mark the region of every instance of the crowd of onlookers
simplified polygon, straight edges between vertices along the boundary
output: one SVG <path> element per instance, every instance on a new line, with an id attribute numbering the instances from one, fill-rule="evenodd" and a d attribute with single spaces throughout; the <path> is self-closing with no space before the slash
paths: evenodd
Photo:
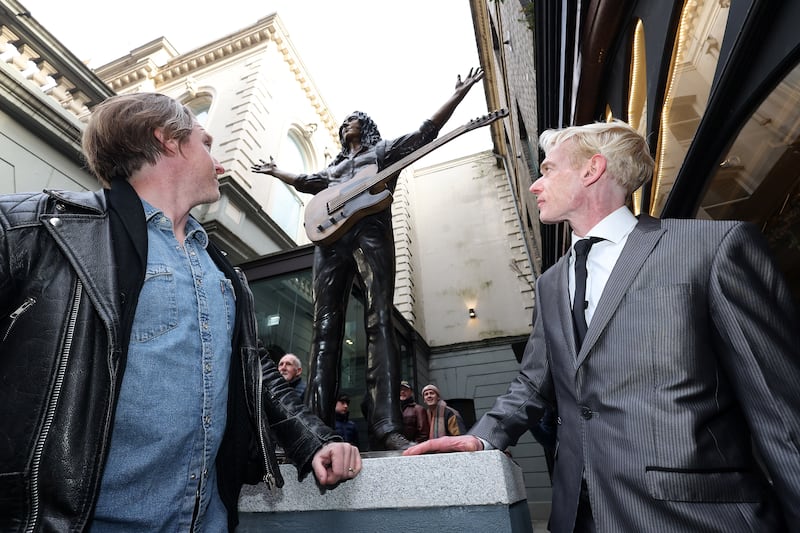
<path id="1" fill-rule="evenodd" d="M 423 442 L 431 438 L 462 435 L 467 431 L 464 420 L 459 412 L 444 401 L 437 386 L 429 384 L 422 388 L 422 404 L 416 403 L 414 391 L 409 382 L 404 380 L 400 385 L 400 395 L 404 436 L 413 443 Z M 335 411 L 335 430 L 345 441 L 360 447 L 358 426 L 350 417 L 349 405 L 351 401 L 349 395 L 343 393 L 338 395 Z M 302 401 L 306 384 L 302 377 L 302 362 L 294 353 L 287 353 L 281 357 L 277 368 Z"/>

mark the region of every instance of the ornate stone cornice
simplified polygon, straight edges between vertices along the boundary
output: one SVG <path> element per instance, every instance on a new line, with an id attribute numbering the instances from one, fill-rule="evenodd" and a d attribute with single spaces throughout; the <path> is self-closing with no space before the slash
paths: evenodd
<path id="1" fill-rule="evenodd" d="M 201 70 L 214 67 L 241 54 L 251 52 L 270 43 L 274 44 L 303 90 L 336 144 L 338 146 L 338 124 L 331 115 L 293 46 L 278 15 L 274 14 L 259 20 L 256 24 L 210 43 L 191 52 L 179 55 L 165 38 L 156 39 L 134 50 L 128 55 L 97 69 L 97 74 L 106 81 L 116 92 L 128 92 L 134 87 L 149 86 L 156 90 L 161 86 L 192 75 Z"/>
<path id="2" fill-rule="evenodd" d="M 0 102 L 6 112 L 48 141 L 56 148 L 76 161 L 81 160 L 80 139 L 83 121 L 89 116 L 91 107 L 115 93 L 99 77 L 39 24 L 17 0 L 0 0 L 0 80 Z"/>

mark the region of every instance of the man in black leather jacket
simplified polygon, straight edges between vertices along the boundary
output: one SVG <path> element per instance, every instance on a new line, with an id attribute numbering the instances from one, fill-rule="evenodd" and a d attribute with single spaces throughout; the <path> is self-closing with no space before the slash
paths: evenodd
<path id="1" fill-rule="evenodd" d="M 358 449 L 341 440 L 298 401 L 272 363 L 262 371 L 257 348 L 252 296 L 242 272 L 233 268 L 189 213 L 193 207 L 219 199 L 218 176 L 224 169 L 210 153 L 212 139 L 183 105 L 164 95 L 145 93 L 112 97 L 96 107 L 83 139 L 88 165 L 105 187 L 101 192 L 17 194 L 0 197 L 0 465 L 0 531 L 154 530 L 155 526 L 194 531 L 233 530 L 238 522 L 237 503 L 242 483 L 283 484 L 274 453 L 273 434 L 295 464 L 301 478 L 313 471 L 320 485 L 333 485 L 356 476 L 362 467 Z M 147 284 L 167 279 L 175 285 L 182 308 L 168 328 L 140 337 L 141 325 L 163 319 L 166 293 Z M 125 435 L 148 435 L 130 452 Z M 134 502 L 138 505 L 135 516 L 125 515 Z M 140 408 L 151 400 L 153 412 Z M 171 254 L 186 261 L 165 261 Z M 182 416 L 196 408 L 197 416 Z M 140 391 L 153 390 L 153 398 Z"/>

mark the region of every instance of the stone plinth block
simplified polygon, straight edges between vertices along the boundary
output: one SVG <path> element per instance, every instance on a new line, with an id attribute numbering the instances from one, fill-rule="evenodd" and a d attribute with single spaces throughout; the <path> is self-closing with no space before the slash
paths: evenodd
<path id="1" fill-rule="evenodd" d="M 404 457 L 395 452 L 375 457 L 365 454 L 362 473 L 356 478 L 329 490 L 319 488 L 311 475 L 300 483 L 293 465 L 281 465 L 281 471 L 286 483 L 282 489 L 267 490 L 263 485 L 244 486 L 239 503 L 241 523 L 237 531 L 242 533 L 263 531 L 372 533 L 397 530 L 406 533 L 422 532 L 431 533 L 497 532 L 530 533 L 532 528 L 521 469 L 503 453 L 496 451 L 457 453 Z"/>

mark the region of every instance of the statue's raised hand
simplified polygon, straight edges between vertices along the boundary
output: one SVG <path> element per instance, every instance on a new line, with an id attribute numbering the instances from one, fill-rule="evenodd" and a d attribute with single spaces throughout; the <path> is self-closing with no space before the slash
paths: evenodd
<path id="1" fill-rule="evenodd" d="M 460 74 L 458 75 L 456 84 L 455 89 L 460 91 L 460 89 L 467 90 L 473 85 L 479 81 L 484 78 L 484 70 L 480 67 L 475 68 L 471 68 L 467 76 L 463 80 Z"/>
<path id="2" fill-rule="evenodd" d="M 259 160 L 261 164 L 255 164 L 251 166 L 251 171 L 258 173 L 266 174 L 271 175 L 277 170 L 277 166 L 272 156 L 271 155 L 268 162 L 262 159 Z"/>

